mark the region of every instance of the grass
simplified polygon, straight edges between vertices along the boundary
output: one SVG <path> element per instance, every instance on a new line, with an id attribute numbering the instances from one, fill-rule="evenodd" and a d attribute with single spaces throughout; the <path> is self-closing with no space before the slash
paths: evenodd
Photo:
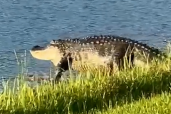
<path id="1" fill-rule="evenodd" d="M 95 110 L 90 113 L 103 114 L 170 114 L 171 110 L 171 101 L 170 103 L 171 99 L 171 94 L 169 93 L 162 93 L 161 95 L 157 95 L 154 97 L 148 99 L 143 97 L 143 98 L 138 101 L 130 103 L 131 104 L 125 104 L 122 106 L 117 106 L 115 109 L 111 108 L 110 108 L 106 111 L 107 110 L 103 111 L 95 111 Z"/>
<path id="2" fill-rule="evenodd" d="M 103 73 L 99 70 L 93 71 L 88 71 L 78 75 L 81 77 L 86 77 L 85 81 L 81 79 L 75 80 L 70 80 L 69 83 L 65 82 L 57 84 L 47 83 L 41 83 L 43 84 L 34 88 L 29 87 L 22 79 L 23 73 L 19 74 L 20 79 L 16 79 L 15 81 L 18 86 L 18 91 L 16 91 L 16 88 L 12 88 L 12 89 L 7 86 L 3 93 L 0 96 L 0 113 L 6 114 L 4 113 L 33 114 L 40 114 L 44 113 L 49 114 L 60 114 L 95 113 L 99 114 L 100 113 L 132 114 L 143 113 L 161 113 L 161 114 L 169 112 L 171 103 L 169 101 L 171 98 L 170 90 L 171 80 L 171 62 L 168 58 L 163 61 L 155 64 L 150 64 L 149 67 L 136 67 L 133 69 L 115 73 L 113 76 L 109 76 L 108 73 Z"/>

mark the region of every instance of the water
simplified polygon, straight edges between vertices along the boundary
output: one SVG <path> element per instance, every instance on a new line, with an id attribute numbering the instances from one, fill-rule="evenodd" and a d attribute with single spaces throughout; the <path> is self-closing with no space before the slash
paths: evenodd
<path id="1" fill-rule="evenodd" d="M 0 3 L 0 62 L 0 77 L 12 77 L 18 74 L 18 70 L 17 63 L 14 52 L 14 48 L 19 58 L 23 60 L 25 51 L 26 49 L 28 72 L 38 72 L 40 71 L 49 72 L 50 62 L 46 61 L 41 61 L 33 59 L 30 55 L 28 51 L 32 46 L 39 44 L 43 45 L 48 44 L 50 40 L 55 39 L 66 37 L 80 37 L 89 35 L 94 34 L 110 34 L 119 35 L 135 39 L 156 47 L 161 47 L 165 45 L 162 41 L 166 39 L 169 40 L 171 39 L 171 12 L 171 0 L 105 0 L 1 0 Z"/>

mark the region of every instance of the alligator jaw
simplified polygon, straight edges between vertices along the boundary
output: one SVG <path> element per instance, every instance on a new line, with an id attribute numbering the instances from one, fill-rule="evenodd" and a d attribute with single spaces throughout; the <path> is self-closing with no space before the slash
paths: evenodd
<path id="1" fill-rule="evenodd" d="M 33 57 L 40 60 L 47 60 L 51 61 L 54 65 L 55 67 L 57 64 L 61 60 L 62 54 L 62 52 L 61 54 L 58 48 L 53 46 L 41 47 L 37 45 L 33 47 L 30 51 L 30 52 L 32 56 Z"/>

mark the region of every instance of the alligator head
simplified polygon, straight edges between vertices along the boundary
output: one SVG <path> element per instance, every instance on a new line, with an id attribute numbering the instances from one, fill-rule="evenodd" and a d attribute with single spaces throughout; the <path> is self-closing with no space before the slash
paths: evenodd
<path id="1" fill-rule="evenodd" d="M 37 45 L 33 47 L 30 51 L 31 55 L 35 58 L 41 60 L 48 60 L 52 61 L 52 62 L 56 67 L 57 65 L 61 59 L 63 55 L 58 48 L 52 45 L 47 45 L 46 47 L 42 47 Z"/>

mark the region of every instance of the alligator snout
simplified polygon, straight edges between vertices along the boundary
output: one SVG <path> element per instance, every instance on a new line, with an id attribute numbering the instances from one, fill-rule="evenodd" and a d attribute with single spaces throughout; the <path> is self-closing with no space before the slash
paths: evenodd
<path id="1" fill-rule="evenodd" d="M 31 51 L 35 51 L 42 50 L 45 48 L 38 45 L 36 45 L 32 47 Z"/>

